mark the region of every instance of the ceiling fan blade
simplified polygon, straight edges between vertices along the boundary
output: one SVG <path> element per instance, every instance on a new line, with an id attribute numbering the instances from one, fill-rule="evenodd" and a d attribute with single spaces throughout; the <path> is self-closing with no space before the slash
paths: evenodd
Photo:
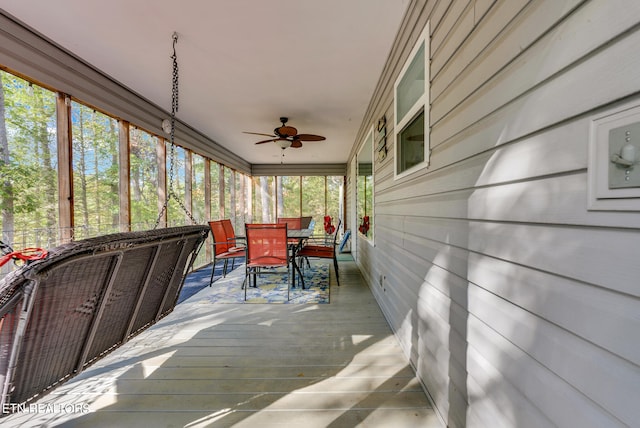
<path id="1" fill-rule="evenodd" d="M 261 144 L 270 142 L 274 142 L 279 140 L 279 138 L 274 138 L 276 139 L 271 139 L 259 141 L 254 144 Z"/>
<path id="2" fill-rule="evenodd" d="M 289 147 L 294 148 L 298 148 L 302 147 L 302 142 L 298 140 L 293 140 L 291 146 Z"/>
<path id="3" fill-rule="evenodd" d="M 246 134 L 257 135 L 271 137 L 275 138 L 277 136 L 272 134 L 261 133 L 251 132 L 244 131 L 242 132 Z"/>
<path id="4" fill-rule="evenodd" d="M 322 141 L 326 139 L 325 137 L 317 135 L 309 134 L 298 134 L 300 135 L 296 135 L 295 139 L 302 141 Z"/>

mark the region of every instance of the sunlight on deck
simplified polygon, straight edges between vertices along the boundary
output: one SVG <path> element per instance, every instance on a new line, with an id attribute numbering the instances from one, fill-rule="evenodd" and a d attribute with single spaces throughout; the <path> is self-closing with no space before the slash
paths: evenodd
<path id="1" fill-rule="evenodd" d="M 306 427 L 442 427 L 418 381 L 367 287 L 363 285 L 353 263 L 344 263 L 346 272 L 342 287 L 332 286 L 331 304 L 317 305 L 251 304 L 198 304 L 193 297 L 178 305 L 173 313 L 38 401 L 59 408 L 63 411 L 19 412 L 1 420 L 19 426 L 53 426 L 96 427 L 105 426 L 260 427 L 277 426 Z M 64 411 L 65 407 L 81 406 L 79 411 Z"/>

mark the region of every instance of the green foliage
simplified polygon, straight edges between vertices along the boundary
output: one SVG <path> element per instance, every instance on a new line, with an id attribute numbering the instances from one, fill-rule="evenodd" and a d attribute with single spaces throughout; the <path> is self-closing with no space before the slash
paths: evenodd
<path id="1" fill-rule="evenodd" d="M 153 227 L 158 216 L 158 170 L 156 150 L 158 139 L 150 134 L 132 126 L 130 130 L 130 171 L 131 215 L 132 230 L 144 230 Z"/>
<path id="2" fill-rule="evenodd" d="M 21 165 L 14 161 L 7 164 L 0 164 L 0 174 L 3 178 L 3 184 L 0 188 L 0 197 L 2 205 L 2 209 L 6 209 L 7 203 L 11 197 L 13 201 L 13 210 L 14 214 L 26 214 L 34 212 L 40 204 L 40 197 L 38 189 L 39 179 L 38 175 L 40 171 L 37 165 Z"/>
<path id="3" fill-rule="evenodd" d="M 58 213 L 58 171 L 56 125 L 56 94 L 0 70 L 1 93 L 0 120 L 0 225 L 5 235 L 17 237 L 12 243 L 15 248 L 34 246 L 49 247 L 57 243 Z M 324 214 L 340 217 L 343 177 L 258 177 L 251 179 L 227 167 L 223 167 L 199 155 L 192 154 L 191 206 L 186 208 L 198 221 L 205 222 L 205 164 L 210 161 L 211 199 L 211 218 L 237 218 L 236 228 L 241 227 L 244 220 L 243 208 L 250 205 L 238 202 L 253 195 L 253 221 L 275 222 L 275 212 L 279 217 L 313 216 L 320 228 Z M 117 120 L 80 103 L 72 102 L 71 116 L 73 191 L 73 208 L 76 239 L 120 231 L 119 135 Z M 158 138 L 132 126 L 130 130 L 130 166 L 129 185 L 132 230 L 152 228 L 157 220 L 159 198 L 157 152 Z M 186 196 L 186 150 L 177 146 L 173 149 L 167 144 L 167 184 L 172 186 L 173 196 L 167 210 L 169 225 L 182 225 L 190 222 L 187 214 L 177 201 L 184 201 Z M 224 190 L 221 202 L 219 189 L 223 182 Z"/>
<path id="4" fill-rule="evenodd" d="M 75 238 L 82 238 L 119 231 L 119 197 L 118 132 L 117 121 L 84 105 L 73 102 L 71 110 L 72 118 L 74 190 L 74 220 L 76 229 Z"/>
<path id="5" fill-rule="evenodd" d="M 4 102 L 0 109 L 3 113 L 4 126 L 0 133 L 6 137 L 0 161 L 0 175 L 2 183 L 0 190 L 0 205 L 3 209 L 3 218 L 2 230 L 15 237 L 14 247 L 34 246 L 41 237 L 20 232 L 57 225 L 57 196 L 55 111 L 55 94 L 0 70 L 0 81 L 2 88 Z"/>
<path id="6" fill-rule="evenodd" d="M 193 155 L 192 160 L 192 205 L 191 209 L 193 217 L 197 219 L 200 223 L 205 223 L 205 182 L 204 184 L 205 176 L 205 158 L 198 155 Z"/>
<path id="7" fill-rule="evenodd" d="M 279 200 L 278 201 L 278 217 L 300 217 L 301 213 L 300 176 L 283 176 L 277 178 Z"/>

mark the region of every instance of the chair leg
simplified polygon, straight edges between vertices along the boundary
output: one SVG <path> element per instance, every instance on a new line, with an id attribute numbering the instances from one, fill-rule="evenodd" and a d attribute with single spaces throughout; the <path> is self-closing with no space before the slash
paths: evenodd
<path id="1" fill-rule="evenodd" d="M 245 276 L 245 278 L 243 282 L 242 288 L 244 289 L 244 301 L 248 300 L 247 299 L 247 289 L 248 287 L 247 280 L 249 277 L 249 273 L 247 272 Z"/>
<path id="2" fill-rule="evenodd" d="M 228 264 L 228 259 L 224 259 L 223 274 L 223 278 L 226 277 L 227 270 Z"/>
<path id="3" fill-rule="evenodd" d="M 292 267 L 288 269 L 288 272 L 289 278 L 287 278 L 287 301 L 290 301 L 290 297 L 291 283 L 294 279 L 295 276 L 293 268 L 293 265 L 290 266 Z"/>
<path id="4" fill-rule="evenodd" d="M 339 278 L 339 274 L 338 267 L 337 257 L 334 256 L 333 261 L 334 261 L 334 265 L 336 276 L 336 278 L 338 286 L 340 286 Z"/>
<path id="5" fill-rule="evenodd" d="M 209 286 L 212 287 L 213 280 L 215 272 L 215 266 L 216 260 L 214 259 L 212 263 L 212 271 L 211 275 L 210 282 Z"/>
<path id="6" fill-rule="evenodd" d="M 298 264 L 294 264 L 293 266 L 298 273 L 300 279 L 300 283 L 303 290 L 305 289 L 304 279 Z M 292 268 L 292 276 L 294 282 L 295 280 L 295 272 Z"/>

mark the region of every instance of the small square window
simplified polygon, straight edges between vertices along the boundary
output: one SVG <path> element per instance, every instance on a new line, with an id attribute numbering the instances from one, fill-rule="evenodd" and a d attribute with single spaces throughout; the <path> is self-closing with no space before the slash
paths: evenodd
<path id="1" fill-rule="evenodd" d="M 398 144 L 397 171 L 405 171 L 420 164 L 425 161 L 424 114 L 422 110 L 398 135 Z"/>
<path id="2" fill-rule="evenodd" d="M 396 116 L 400 118 L 404 118 L 425 93 L 425 71 L 424 48 L 424 43 L 422 43 L 411 63 L 397 86 L 396 94 L 397 100 L 397 107 Z"/>

